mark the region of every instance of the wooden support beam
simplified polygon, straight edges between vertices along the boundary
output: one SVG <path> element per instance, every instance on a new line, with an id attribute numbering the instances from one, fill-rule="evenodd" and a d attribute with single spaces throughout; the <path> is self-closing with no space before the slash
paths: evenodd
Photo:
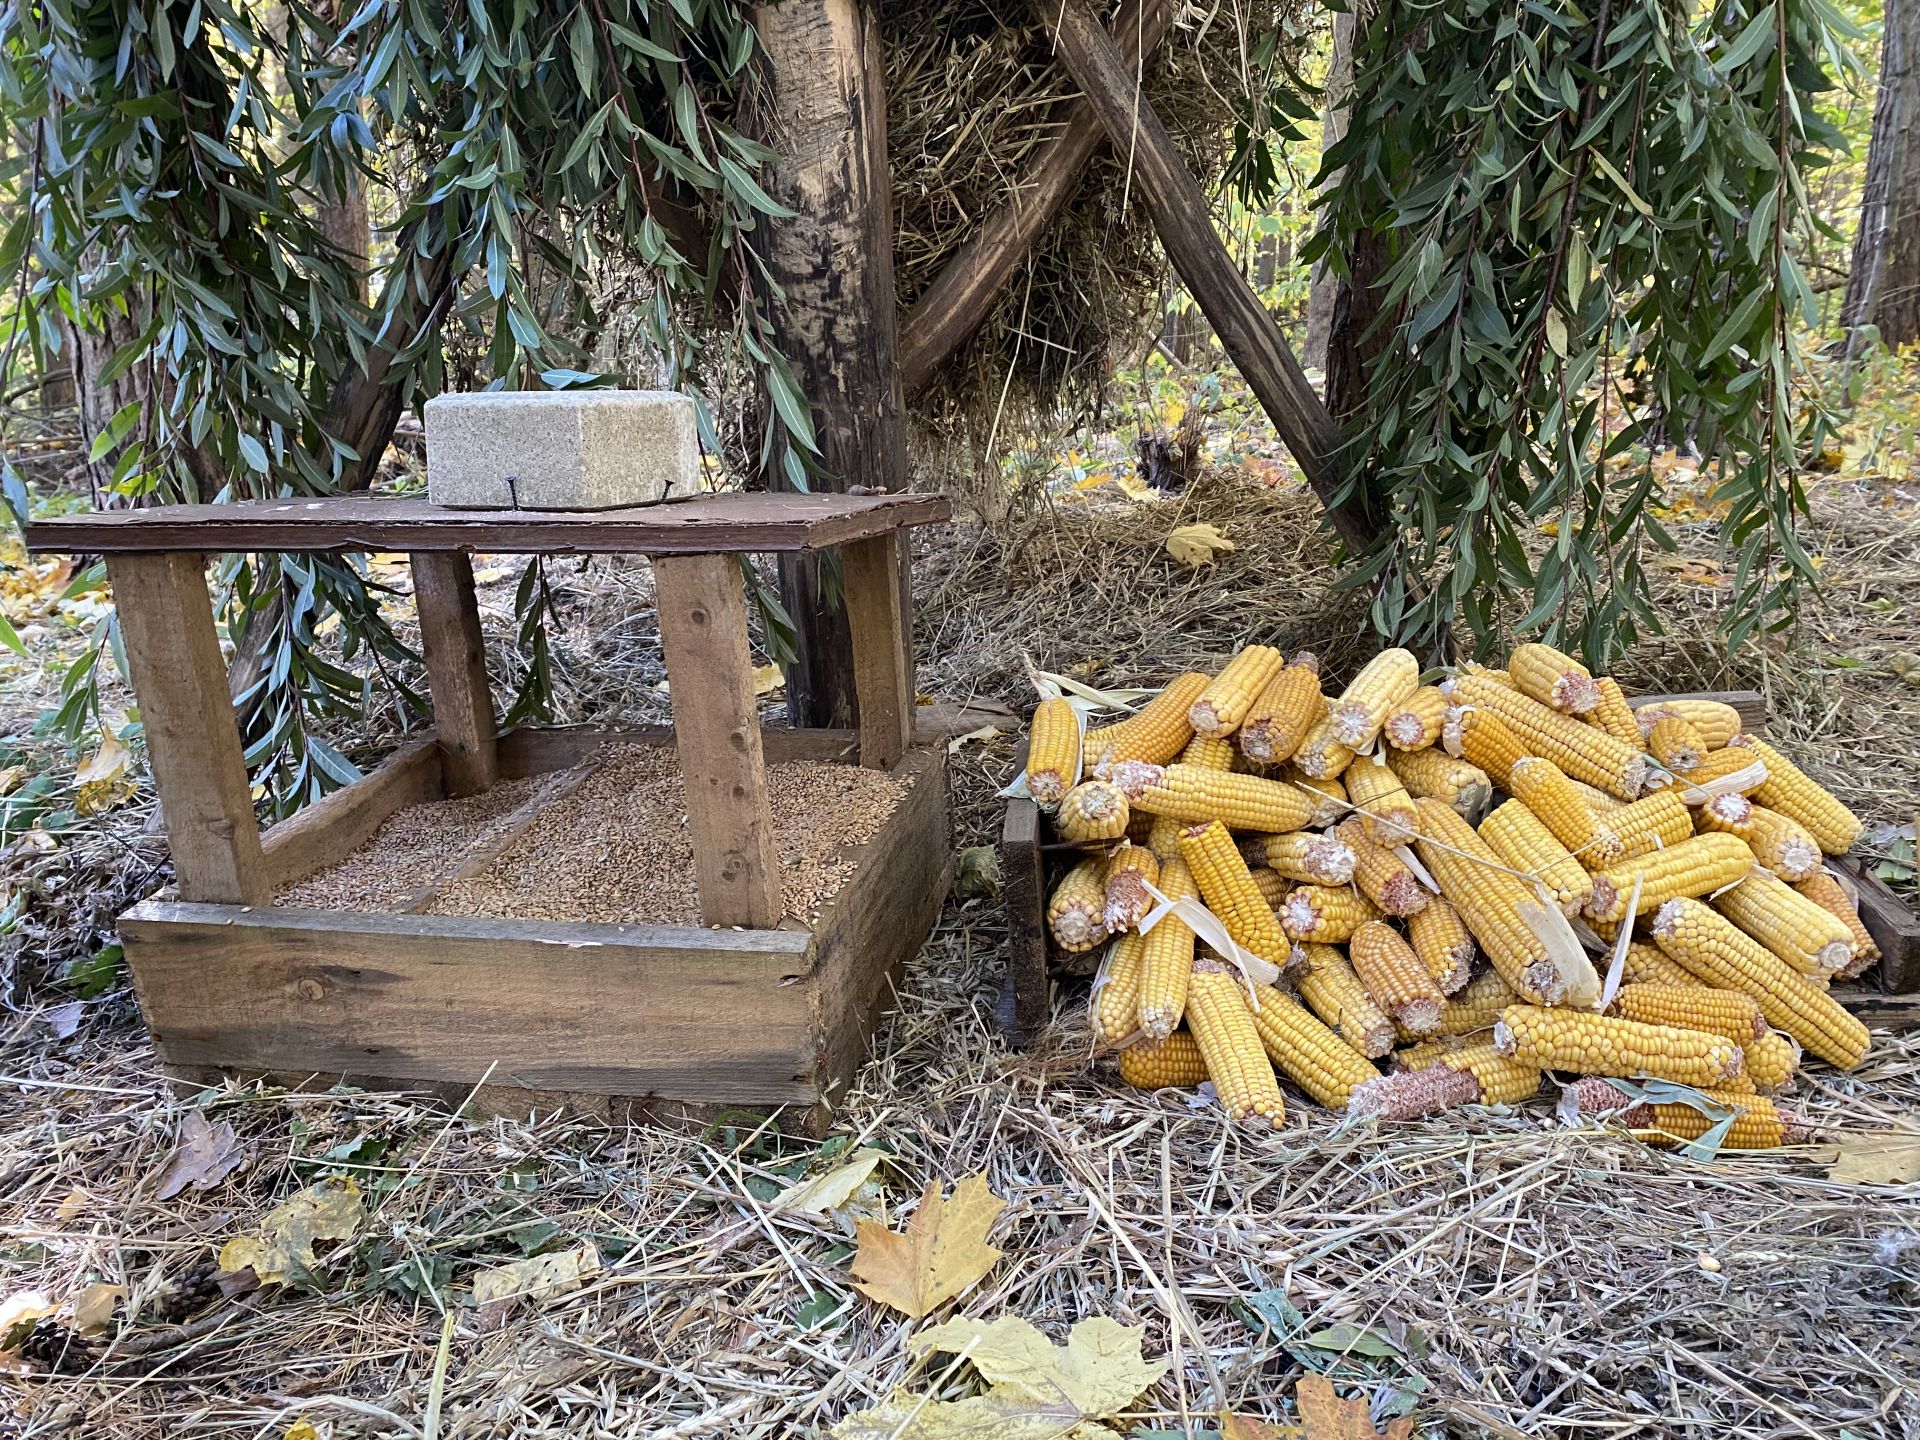
<path id="1" fill-rule="evenodd" d="M 464 552 L 418 552 L 409 556 L 431 694 L 436 734 L 443 751 L 446 793 L 458 797 L 488 789 L 498 778 L 495 723 L 470 559 Z"/>
<path id="2" fill-rule="evenodd" d="M 747 632 L 743 584 L 734 556 L 653 557 L 657 611 L 667 665 L 676 743 L 684 785 L 702 919 L 710 926 L 774 927 L 783 909 Z"/>
<path id="3" fill-rule="evenodd" d="M 903 611 L 899 578 L 902 568 L 900 531 L 848 545 L 841 550 L 844 592 L 851 625 L 856 690 L 858 702 L 861 765 L 871 768 L 892 769 L 909 743 L 914 704 L 910 618 Z"/>
<path id="4" fill-rule="evenodd" d="M 982 325 L 1015 271 L 1059 215 L 1079 185 L 1086 166 L 1106 141 L 1106 132 L 1092 106 L 1083 96 L 1058 103 L 1050 120 L 1058 130 L 1033 161 L 1007 203 L 990 215 L 915 301 L 900 325 L 899 361 L 904 387 L 909 394 L 924 386 L 941 363 Z M 1170 27 L 1175 7 L 1170 0 L 1129 0 L 1115 17 L 1111 34 L 1125 64 L 1134 69 L 1153 52 Z"/>
<path id="5" fill-rule="evenodd" d="M 1206 195 L 1184 164 L 1165 127 L 1140 92 L 1132 69 L 1082 0 L 1028 0 L 1033 13 L 1056 44 L 1058 56 L 1097 113 L 1117 152 L 1127 155 L 1162 244 L 1232 359 L 1272 420 L 1338 532 L 1355 553 L 1370 548 L 1379 526 L 1361 497 L 1339 498 L 1346 479 L 1337 425 L 1311 387 L 1276 323 L 1242 276 L 1213 227 Z"/>
<path id="6" fill-rule="evenodd" d="M 180 898 L 187 901 L 250 905 L 266 904 L 271 897 L 240 739 L 229 694 L 201 556 L 178 553 L 110 556 L 107 565 L 132 681 L 138 699 L 150 766 L 163 808 Z"/>

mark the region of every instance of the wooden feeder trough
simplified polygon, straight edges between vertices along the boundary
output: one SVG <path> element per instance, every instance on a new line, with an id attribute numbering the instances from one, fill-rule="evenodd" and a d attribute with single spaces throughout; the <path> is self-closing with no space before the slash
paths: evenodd
<path id="1" fill-rule="evenodd" d="M 457 1097 L 480 1085 L 561 1095 L 598 1110 L 612 1097 L 645 1102 L 649 1113 L 794 1106 L 816 1130 L 859 1062 L 895 975 L 926 939 L 945 891 L 950 856 L 945 744 L 914 744 L 910 627 L 900 584 L 903 530 L 948 517 L 942 497 L 736 494 L 594 513 L 448 510 L 415 500 L 261 501 L 60 517 L 27 528 L 33 551 L 105 554 L 174 860 L 177 898 L 148 899 L 120 917 L 125 955 L 160 1057 L 195 1081 L 221 1070 L 430 1088 Z M 274 903 L 290 887 L 343 861 L 404 809 L 548 774 L 527 811 L 624 746 L 676 746 L 702 926 L 616 924 L 314 909 Z M 412 562 L 437 738 L 404 747 L 373 773 L 260 833 L 205 583 L 205 552 L 406 552 Z M 529 729 L 496 735 L 469 552 L 641 554 L 652 560 L 674 727 Z M 767 729 L 758 722 L 738 554 L 834 550 L 841 555 L 860 716 L 858 731 Z M 852 874 L 806 924 L 785 920 L 765 764 L 855 761 L 910 786 L 874 838 L 847 855 Z"/>

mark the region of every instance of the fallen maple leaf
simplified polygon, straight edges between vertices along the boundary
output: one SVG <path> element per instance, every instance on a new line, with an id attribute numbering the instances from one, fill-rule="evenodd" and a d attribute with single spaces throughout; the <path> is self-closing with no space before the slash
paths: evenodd
<path id="1" fill-rule="evenodd" d="M 298 1192 L 266 1216 L 257 1235 L 237 1237 L 228 1241 L 219 1254 L 219 1269 L 226 1274 L 252 1268 L 261 1284 L 282 1284 L 301 1277 L 317 1263 L 315 1244 L 321 1240 L 346 1240 L 352 1238 L 364 1216 L 359 1187 L 350 1179 L 339 1181 L 323 1181 Z"/>
<path id="2" fill-rule="evenodd" d="M 983 1175 L 959 1180 L 950 1199 L 942 1199 L 939 1180 L 930 1180 L 903 1234 L 866 1220 L 857 1224 L 858 1249 L 851 1267 L 857 1290 L 916 1319 L 969 1289 L 991 1269 L 1003 1252 L 985 1243 L 985 1236 L 1006 1204 L 989 1190 Z"/>
<path id="3" fill-rule="evenodd" d="M 797 1182 L 776 1195 L 769 1203 L 769 1209 L 794 1213 L 820 1215 L 847 1203 L 866 1181 L 883 1156 L 883 1151 L 864 1147 L 839 1166 L 813 1178 Z"/>
<path id="4" fill-rule="evenodd" d="M 239 1166 L 245 1158 L 232 1125 L 224 1121 L 217 1125 L 211 1123 L 203 1111 L 194 1109 L 186 1112 L 181 1127 L 179 1146 L 166 1167 L 155 1195 L 156 1201 L 169 1199 L 189 1187 L 202 1190 L 210 1188 Z"/>
<path id="5" fill-rule="evenodd" d="M 1300 1433 L 1303 1440 L 1406 1440 L 1413 1428 L 1413 1417 L 1403 1416 L 1390 1420 L 1384 1430 L 1377 1430 L 1372 1421 L 1368 1403 L 1364 1397 L 1338 1398 L 1331 1382 L 1324 1377 L 1308 1375 L 1301 1378 L 1295 1385 L 1295 1399 L 1301 1419 Z"/>
<path id="6" fill-rule="evenodd" d="M 1229 1412 L 1221 1412 L 1219 1416 L 1221 1423 L 1221 1440 L 1298 1440 L 1301 1435 L 1301 1426 L 1282 1426 Z"/>
<path id="7" fill-rule="evenodd" d="M 1836 1147 L 1829 1168 L 1829 1178 L 1839 1182 L 1859 1184 L 1902 1184 L 1920 1180 L 1920 1135 L 1887 1134 L 1850 1136 L 1843 1138 Z"/>
<path id="8" fill-rule="evenodd" d="M 1209 523 L 1197 523 L 1176 528 L 1166 538 L 1164 545 L 1168 553 L 1179 563 L 1190 566 L 1198 566 L 1214 563 L 1218 554 L 1233 551 L 1237 546 L 1215 526 Z"/>

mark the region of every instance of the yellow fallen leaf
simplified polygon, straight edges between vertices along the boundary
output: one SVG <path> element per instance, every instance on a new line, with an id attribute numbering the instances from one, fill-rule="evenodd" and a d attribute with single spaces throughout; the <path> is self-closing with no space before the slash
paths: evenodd
<path id="1" fill-rule="evenodd" d="M 62 1220 L 70 1220 L 79 1215 L 91 1199 L 84 1189 L 76 1187 L 62 1200 L 56 1210 L 56 1215 Z"/>
<path id="2" fill-rule="evenodd" d="M 784 674 L 779 664 L 768 664 L 755 667 L 753 672 L 754 692 L 757 696 L 763 696 L 781 688 L 784 683 Z"/>
<path id="3" fill-rule="evenodd" d="M 77 789 L 75 808 L 80 815 L 98 814 L 119 804 L 131 795 L 134 787 L 125 777 L 131 757 L 128 749 L 112 732 L 103 735 L 99 749 L 75 772 Z"/>
<path id="4" fill-rule="evenodd" d="M 14 765 L 0 768 L 0 797 L 9 794 L 18 787 L 25 773 L 25 766 Z"/>
<path id="5" fill-rule="evenodd" d="M 476 584 L 487 584 L 494 583 L 506 578 L 508 571 L 503 567 L 486 567 L 474 572 L 474 580 Z"/>
<path id="6" fill-rule="evenodd" d="M 1167 551 L 1178 563 L 1189 566 L 1199 566 L 1214 563 L 1219 553 L 1230 552 L 1236 548 L 1235 542 L 1226 537 L 1217 527 L 1209 523 L 1196 523 L 1176 528 L 1167 536 L 1164 544 Z"/>
<path id="7" fill-rule="evenodd" d="M 267 1215 L 256 1236 L 241 1236 L 228 1241 L 219 1255 L 219 1269 L 226 1274 L 252 1268 L 262 1284 L 281 1284 L 304 1276 L 317 1262 L 315 1246 L 319 1240 L 349 1240 L 356 1234 L 364 1215 L 360 1189 L 351 1179 L 323 1181 L 301 1190 Z"/>
<path id="8" fill-rule="evenodd" d="M 54 1312 L 57 1306 L 43 1291 L 33 1290 L 15 1293 L 0 1302 L 0 1350 L 9 1349 L 18 1344 L 33 1322 Z"/>
<path id="9" fill-rule="evenodd" d="M 1868 1134 L 1847 1136 L 1838 1143 L 1828 1171 L 1830 1179 L 1844 1183 L 1865 1184 L 1902 1184 L 1920 1181 L 1920 1136 L 1905 1134 Z"/>
<path id="10" fill-rule="evenodd" d="M 577 1290 L 602 1268 L 597 1248 L 589 1241 L 576 1249 L 527 1259 L 482 1271 L 474 1277 L 473 1295 L 476 1305 L 523 1299 L 543 1301 Z"/>
<path id="11" fill-rule="evenodd" d="M 283 1440 L 321 1440 L 319 1433 L 312 1422 L 303 1418 L 295 1422 L 285 1433 Z"/>
<path id="12" fill-rule="evenodd" d="M 865 1220 L 857 1224 L 858 1249 L 851 1267 L 857 1290 L 916 1319 L 969 1289 L 991 1269 L 1003 1252 L 985 1243 L 985 1237 L 1006 1204 L 988 1189 L 984 1175 L 960 1179 L 948 1200 L 942 1198 L 939 1180 L 930 1180 L 903 1234 Z"/>
<path id="13" fill-rule="evenodd" d="M 989 741 L 1003 733 L 998 727 L 987 725 L 949 739 L 948 749 L 950 754 L 958 753 L 966 744 L 976 741 Z"/>
<path id="14" fill-rule="evenodd" d="M 883 1156 L 883 1151 L 864 1147 L 839 1166 L 825 1173 L 789 1186 L 769 1202 L 769 1208 L 778 1211 L 818 1215 L 846 1204 L 865 1182 Z"/>
<path id="15" fill-rule="evenodd" d="M 116 1305 L 125 1297 L 125 1289 L 122 1285 L 99 1282 L 86 1286 L 72 1298 L 73 1328 L 83 1334 L 98 1334 L 111 1326 Z"/>

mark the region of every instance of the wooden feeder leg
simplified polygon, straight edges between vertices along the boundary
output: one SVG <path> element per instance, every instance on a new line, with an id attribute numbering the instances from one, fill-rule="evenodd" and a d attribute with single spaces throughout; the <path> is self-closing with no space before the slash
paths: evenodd
<path id="1" fill-rule="evenodd" d="M 845 597 L 851 624 L 859 718 L 859 755 L 862 766 L 889 770 L 900 759 L 909 740 L 914 702 L 910 627 L 901 602 L 901 532 L 895 531 L 841 547 Z"/>
<path id="2" fill-rule="evenodd" d="M 271 900 L 246 768 L 216 631 L 201 555 L 176 552 L 109 556 L 106 564 L 142 720 L 151 768 L 163 810 L 181 900 L 258 906 Z"/>
<path id="3" fill-rule="evenodd" d="M 495 725 L 470 559 L 464 552 L 421 552 L 410 555 L 437 736 L 442 751 L 445 786 L 449 796 L 470 795 L 490 788 L 498 779 Z"/>
<path id="4" fill-rule="evenodd" d="M 735 556 L 714 554 L 652 558 L 658 615 L 668 673 L 677 750 L 683 778 L 701 914 L 707 925 L 773 928 L 782 916 L 781 891 L 748 641 L 743 586 Z"/>

